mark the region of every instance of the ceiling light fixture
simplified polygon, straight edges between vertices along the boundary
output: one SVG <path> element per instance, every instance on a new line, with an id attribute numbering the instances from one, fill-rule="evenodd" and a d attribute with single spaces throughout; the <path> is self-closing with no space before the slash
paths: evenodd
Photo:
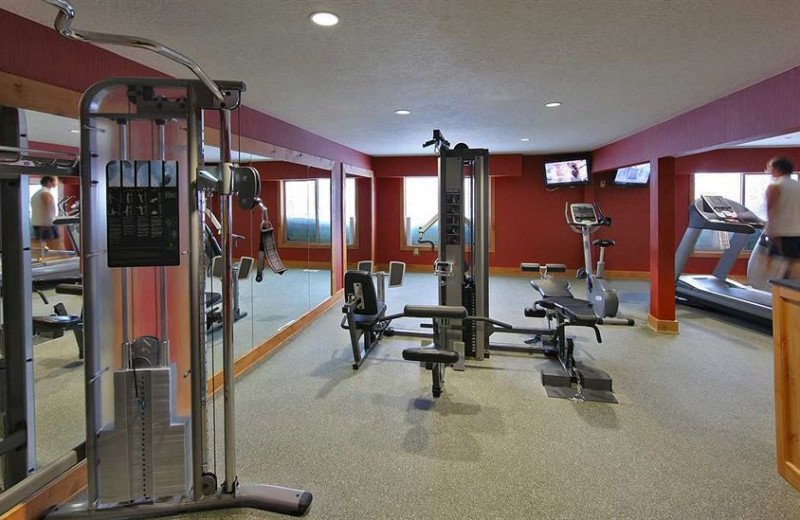
<path id="1" fill-rule="evenodd" d="M 339 22 L 339 18 L 336 14 L 329 12 L 314 12 L 309 17 L 312 22 L 317 25 L 325 27 L 335 26 Z"/>
<path id="2" fill-rule="evenodd" d="M 529 142 L 530 140 L 530 138 L 521 138 L 520 141 L 523 142 Z"/>
<path id="3" fill-rule="evenodd" d="M 397 109 L 399 110 L 395 110 L 395 114 L 400 115 L 410 115 L 411 113 L 411 111 L 407 109 Z"/>
<path id="4" fill-rule="evenodd" d="M 80 132 L 80 130 L 76 129 L 72 129 L 68 131 L 70 132 L 68 133 L 79 134 Z"/>
<path id="5" fill-rule="evenodd" d="M 560 102 L 549 102 L 544 105 L 547 108 L 555 108 L 560 106 L 563 104 Z"/>

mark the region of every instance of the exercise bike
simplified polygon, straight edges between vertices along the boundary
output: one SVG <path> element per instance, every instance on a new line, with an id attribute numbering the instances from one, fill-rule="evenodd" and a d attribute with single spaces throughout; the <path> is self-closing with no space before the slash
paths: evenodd
<path id="1" fill-rule="evenodd" d="M 613 317 L 617 315 L 619 304 L 618 296 L 615 290 L 609 287 L 604 276 L 604 267 L 605 249 L 615 245 L 615 241 L 608 239 L 597 239 L 591 242 L 590 235 L 596 232 L 602 227 L 610 227 L 612 222 L 611 218 L 603 215 L 598 205 L 589 203 L 566 203 L 565 208 L 565 216 L 567 223 L 572 230 L 582 235 L 585 267 L 578 270 L 578 278 L 586 278 L 587 300 L 591 302 L 595 313 L 601 317 Z M 592 273 L 592 246 L 597 246 L 601 249 L 596 267 L 596 271 Z"/>

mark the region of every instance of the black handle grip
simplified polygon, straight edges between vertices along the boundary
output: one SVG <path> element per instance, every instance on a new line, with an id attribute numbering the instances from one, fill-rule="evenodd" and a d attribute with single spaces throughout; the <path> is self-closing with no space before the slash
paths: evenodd
<path id="1" fill-rule="evenodd" d="M 458 306 L 419 305 L 405 305 L 403 314 L 407 317 L 425 318 L 463 319 L 467 317 L 467 312 L 466 308 Z"/>

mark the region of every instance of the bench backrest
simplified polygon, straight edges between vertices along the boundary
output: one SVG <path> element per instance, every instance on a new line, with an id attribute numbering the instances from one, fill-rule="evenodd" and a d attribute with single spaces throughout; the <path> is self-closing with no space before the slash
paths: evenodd
<path id="1" fill-rule="evenodd" d="M 355 308 L 355 313 L 362 315 L 373 315 L 378 314 L 379 308 L 377 294 L 374 282 L 371 274 L 365 271 L 352 270 L 345 272 L 344 281 L 345 300 L 348 302 L 359 301 Z"/>

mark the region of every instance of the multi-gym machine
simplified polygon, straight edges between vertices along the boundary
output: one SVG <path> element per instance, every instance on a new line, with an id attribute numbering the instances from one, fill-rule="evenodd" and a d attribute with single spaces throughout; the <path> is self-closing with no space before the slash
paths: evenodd
<path id="1" fill-rule="evenodd" d="M 246 507 L 298 516 L 306 514 L 312 498 L 308 491 L 271 486 L 240 484 L 236 473 L 233 328 L 233 203 L 246 210 L 263 208 L 257 171 L 231 163 L 231 115 L 241 104 L 242 82 L 213 82 L 191 58 L 142 38 L 79 31 L 71 27 L 74 10 L 66 0 L 45 0 L 60 9 L 55 25 L 60 34 L 81 41 L 141 47 L 158 53 L 189 67 L 200 80 L 123 78 L 100 81 L 82 96 L 80 111 L 81 143 L 81 255 L 83 263 L 84 324 L 88 494 L 87 502 L 57 506 L 47 518 L 146 518 L 220 509 Z M 222 319 L 224 453 L 218 454 L 208 437 L 216 434 L 216 413 L 212 411 L 209 426 L 207 352 L 204 299 L 206 275 L 203 218 L 208 197 L 218 197 L 221 214 Z M 214 119 L 219 128 L 221 161 L 218 166 L 203 165 L 205 118 Z M 225 473 L 219 485 L 217 477 L 217 456 Z"/>
<path id="2" fill-rule="evenodd" d="M 434 264 L 434 271 L 438 281 L 439 307 L 407 306 L 405 313 L 385 318 L 394 319 L 404 316 L 433 318 L 433 348 L 407 349 L 403 352 L 404 359 L 421 362 L 433 370 L 433 393 L 436 398 L 441 392 L 445 366 L 451 365 L 457 370 L 464 370 L 466 359 L 482 360 L 490 356 L 492 350 L 544 355 L 558 359 L 557 371 L 542 371 L 542 381 L 550 396 L 570 398 L 580 402 L 586 399 L 614 402 L 610 377 L 606 374 L 580 365 L 574 358 L 574 341 L 566 336 L 567 327 L 587 327 L 593 329 L 597 342 L 603 341 L 598 328 L 604 321 L 593 312 L 590 303 L 565 294 L 558 298 L 542 298 L 534 308 L 526 309 L 526 317 L 552 317 L 555 326 L 547 328 L 520 328 L 489 317 L 489 219 L 490 211 L 488 149 L 472 149 L 461 143 L 452 148 L 439 130 L 434 130 L 432 138 L 423 147 L 434 146 L 439 159 L 439 255 Z M 547 340 L 538 345 L 531 341 L 524 345 L 494 342 L 490 341 L 491 336 L 498 333 L 521 334 Z M 464 316 L 455 311 L 460 308 L 466 309 Z M 405 335 L 406 331 L 394 330 L 394 334 Z M 470 215 L 465 214 L 465 207 L 471 207 Z M 471 223 L 471 232 L 467 233 L 467 223 Z M 465 190 L 465 181 L 470 183 L 470 189 Z M 465 199 L 468 190 L 472 200 Z M 457 359 L 447 353 L 458 353 Z M 584 395 L 583 388 L 591 391 Z"/>

